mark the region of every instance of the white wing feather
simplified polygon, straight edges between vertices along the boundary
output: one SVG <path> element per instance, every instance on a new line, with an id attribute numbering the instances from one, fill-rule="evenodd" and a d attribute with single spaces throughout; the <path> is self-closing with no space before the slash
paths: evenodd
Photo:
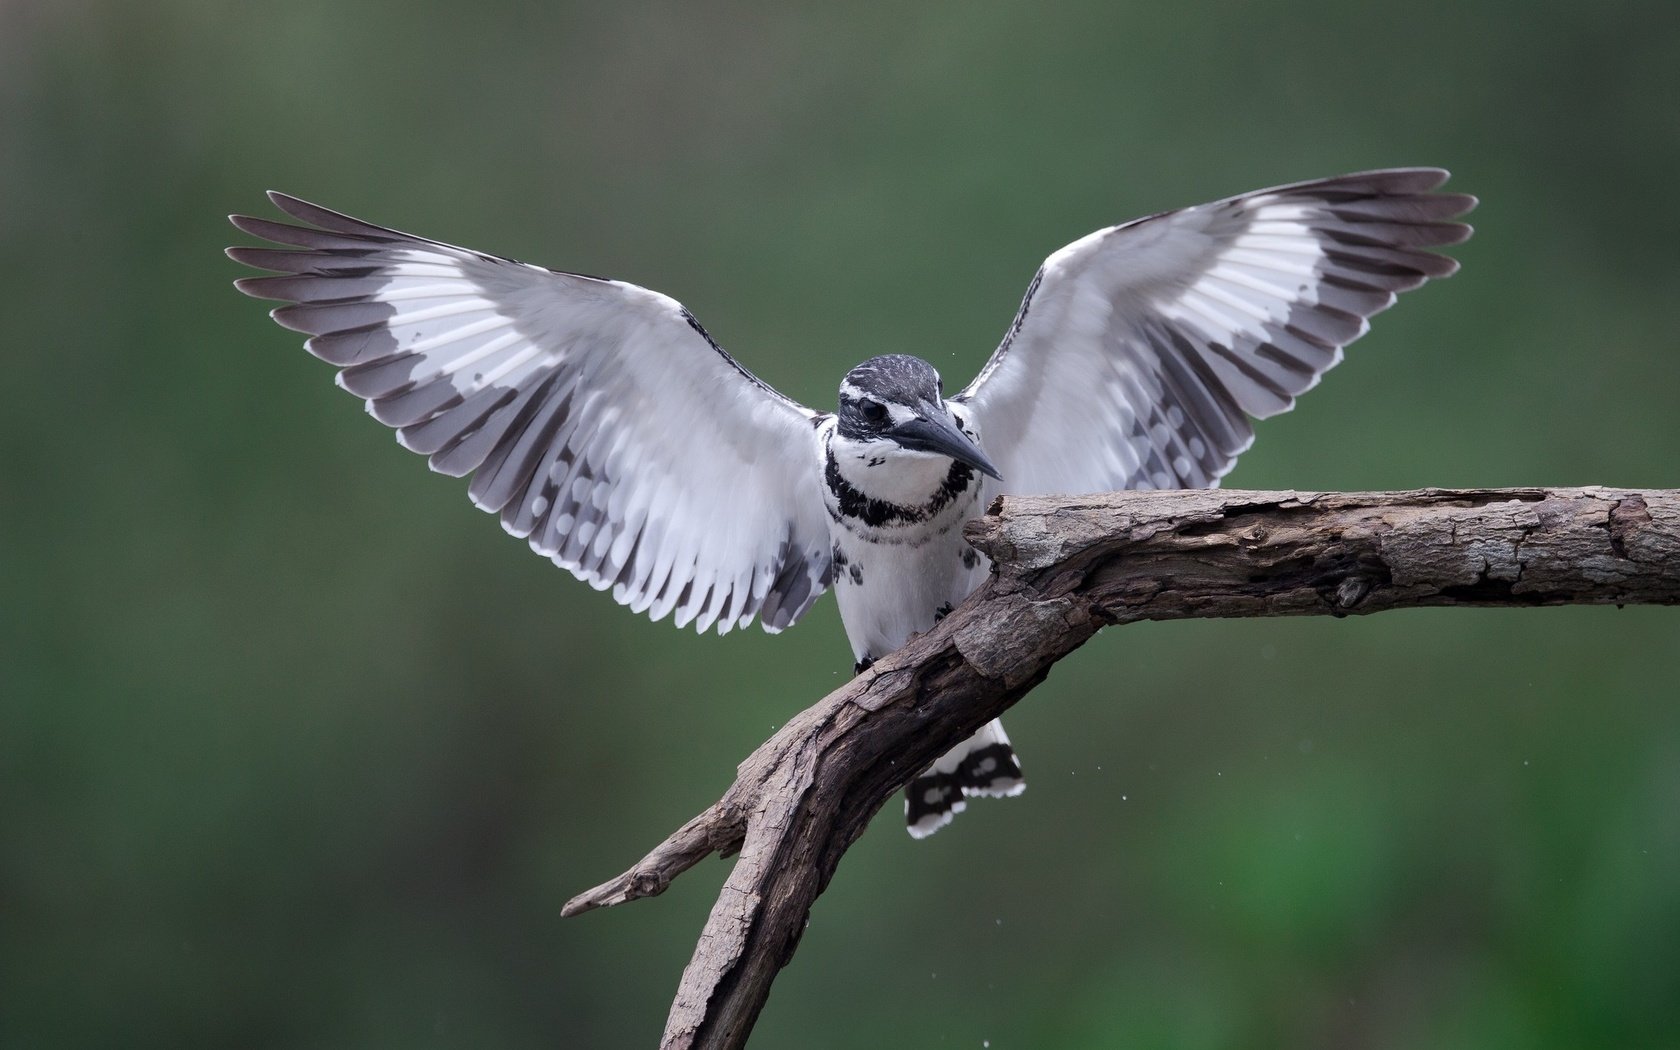
<path id="1" fill-rule="evenodd" d="M 975 381 L 955 399 L 970 405 L 982 442 L 1005 478 L 1000 491 L 1029 494 L 1211 486 L 1253 441 L 1252 421 L 1285 411 L 1341 359 L 1342 348 L 1368 330 L 1368 318 L 1393 304 L 1397 293 L 1455 272 L 1457 262 L 1423 249 L 1462 242 L 1471 228 L 1451 220 L 1475 206 L 1470 196 L 1432 193 L 1448 176 L 1439 169 L 1387 169 L 1283 186 L 1145 218 L 1094 233 L 1050 255 L 1035 278 L 1006 337 Z"/>
<path id="2" fill-rule="evenodd" d="M 636 611 L 723 633 L 756 617 L 772 632 L 794 623 L 829 584 L 830 548 L 817 468 L 816 414 L 779 395 L 727 356 L 677 301 L 635 285 L 544 269 L 385 229 L 279 194 L 269 194 L 277 206 L 308 227 L 234 215 L 238 229 L 294 249 L 231 248 L 233 259 L 282 274 L 237 281 L 252 296 L 289 301 L 272 314 L 281 325 L 309 334 L 309 352 L 341 368 L 337 380 L 437 471 L 458 477 L 473 472 L 470 497 L 539 553 Z"/>

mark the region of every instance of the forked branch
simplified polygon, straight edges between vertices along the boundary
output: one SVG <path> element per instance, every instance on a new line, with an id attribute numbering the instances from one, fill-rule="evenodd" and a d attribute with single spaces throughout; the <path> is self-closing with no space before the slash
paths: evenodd
<path id="1" fill-rule="evenodd" d="M 1213 491 L 1133 492 L 1069 498 L 1005 498 L 966 528 L 969 540 L 993 559 L 995 574 L 942 623 L 794 718 L 739 766 L 737 779 L 720 801 L 684 825 L 627 872 L 567 903 L 567 916 L 660 893 L 679 874 L 713 853 L 740 852 L 680 983 L 663 1039 L 665 1048 L 742 1047 L 778 973 L 795 951 L 809 911 L 847 850 L 893 793 L 950 747 L 1005 711 L 1044 678 L 1051 665 L 1107 626 L 1143 620 L 1325 614 L 1339 616 L 1427 606 L 1495 607 L 1579 604 L 1680 604 L 1680 491 L 1588 488 L 1336 493 Z"/>

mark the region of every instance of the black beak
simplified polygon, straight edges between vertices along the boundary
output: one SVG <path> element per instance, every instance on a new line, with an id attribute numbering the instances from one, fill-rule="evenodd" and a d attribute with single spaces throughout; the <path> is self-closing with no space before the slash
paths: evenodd
<path id="1" fill-rule="evenodd" d="M 887 433 L 904 448 L 941 454 L 972 467 L 995 479 L 1002 480 L 996 468 L 976 443 L 955 426 L 943 405 L 928 403 L 921 407 L 916 418 L 894 426 Z"/>

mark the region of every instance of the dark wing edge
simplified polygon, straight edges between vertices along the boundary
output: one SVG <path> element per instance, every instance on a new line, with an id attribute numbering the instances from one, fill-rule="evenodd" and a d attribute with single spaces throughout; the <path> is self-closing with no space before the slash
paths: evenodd
<path id="1" fill-rule="evenodd" d="M 1029 400 L 1047 396 L 1073 399 L 1112 396 L 1116 427 L 1103 438 L 1123 444 L 1100 487 L 1200 487 L 1215 484 L 1253 440 L 1252 422 L 1285 411 L 1343 357 L 1341 349 L 1369 330 L 1369 318 L 1393 305 L 1399 293 L 1457 272 L 1458 261 L 1430 250 L 1461 243 L 1471 235 L 1471 226 L 1455 221 L 1478 203 L 1471 195 L 1434 192 L 1449 176 L 1439 167 L 1371 170 L 1264 189 L 1193 207 L 1162 212 L 1099 231 L 1052 254 L 1036 273 L 1004 337 L 978 376 L 955 399 L 973 405 L 985 443 L 996 441 L 1026 450 L 1004 477 L 1038 491 L 1032 475 L 1053 454 L 1051 445 L 1034 455 L 1035 444 L 1079 439 L 1045 423 Z M 1098 346 L 1081 346 L 1077 337 L 1090 318 L 1079 313 L 1081 295 L 1109 305 L 1113 314 Z M 1083 350 L 1109 361 L 1064 361 Z M 1137 374 L 1114 376 L 1122 361 Z"/>
<path id="2" fill-rule="evenodd" d="M 237 229 L 283 247 L 231 247 L 230 259 L 274 274 L 234 281 L 245 295 L 285 302 L 271 313 L 278 324 L 307 335 L 306 350 L 340 369 L 336 381 L 440 474 L 471 476 L 470 498 L 538 552 L 639 613 L 725 632 L 756 617 L 772 633 L 796 622 L 829 584 L 829 544 L 811 452 L 801 457 L 820 417 L 775 391 L 728 355 L 678 302 L 646 289 L 599 277 L 549 270 L 378 226 L 273 190 L 268 199 L 302 226 L 239 214 L 228 217 Z M 726 451 L 708 458 L 706 437 Z"/>

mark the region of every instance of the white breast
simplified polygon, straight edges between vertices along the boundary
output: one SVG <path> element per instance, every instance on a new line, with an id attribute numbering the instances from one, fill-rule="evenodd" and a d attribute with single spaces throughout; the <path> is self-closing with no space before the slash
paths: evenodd
<path id="1" fill-rule="evenodd" d="M 989 562 L 963 539 L 962 524 L 979 513 L 980 479 L 976 475 L 965 490 L 924 517 L 876 507 L 873 515 L 845 514 L 834 491 L 825 485 L 834 557 L 834 587 L 846 631 L 857 661 L 873 660 L 903 645 L 913 634 L 926 631 L 973 590 L 989 571 Z M 829 434 L 826 441 L 842 478 L 861 495 L 909 512 L 929 506 L 953 468 L 950 459 L 892 448 L 873 449 Z"/>
<path id="2" fill-rule="evenodd" d="M 902 646 L 912 635 L 926 631 L 976 587 L 989 569 L 989 562 L 961 540 L 960 518 L 951 529 L 919 546 L 870 543 L 840 529 L 836 535 L 836 548 L 848 564 L 842 569 L 837 558 L 835 590 L 843 623 L 857 662 L 870 661 Z"/>

